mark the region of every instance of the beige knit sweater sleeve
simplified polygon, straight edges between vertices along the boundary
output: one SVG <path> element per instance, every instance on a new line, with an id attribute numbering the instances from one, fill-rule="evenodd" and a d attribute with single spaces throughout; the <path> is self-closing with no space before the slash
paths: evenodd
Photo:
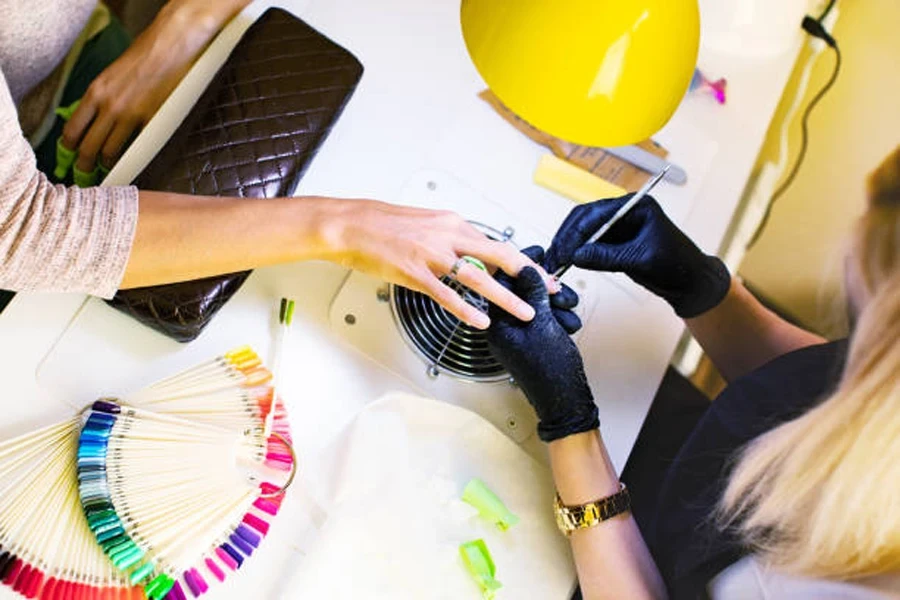
<path id="1" fill-rule="evenodd" d="M 83 189 L 54 185 L 37 169 L 35 157 L 19 126 L 16 109 L 4 76 L 0 69 L 0 288 L 15 291 L 78 292 L 111 298 L 122 280 L 136 229 L 138 214 L 138 193 L 135 187 L 94 187 Z"/>

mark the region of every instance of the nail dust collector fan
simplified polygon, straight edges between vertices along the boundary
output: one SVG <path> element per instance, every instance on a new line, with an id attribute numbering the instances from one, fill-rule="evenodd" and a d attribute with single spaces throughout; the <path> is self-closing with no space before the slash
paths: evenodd
<path id="1" fill-rule="evenodd" d="M 509 374 L 489 348 L 486 331 L 476 329 L 464 323 L 427 295 L 398 285 L 392 285 L 390 301 L 393 315 L 407 342 L 414 351 L 418 352 L 426 362 L 429 377 L 437 377 L 443 372 L 462 379 L 475 382 L 495 382 L 509 380 Z M 469 303 L 483 312 L 488 312 L 488 303 L 486 299 L 450 277 L 445 277 L 441 280 Z M 508 241 L 513 233 L 512 228 L 502 232 L 477 222 L 475 226 L 493 240 Z"/>
<path id="2" fill-rule="evenodd" d="M 270 518 L 279 511 L 282 491 L 289 485 L 295 463 L 286 414 L 275 399 L 270 373 L 252 350 L 243 347 L 122 399 L 96 401 L 84 414 L 0 444 L 0 580 L 27 598 L 70 600 L 135 598 L 178 599 L 204 594 L 213 580 L 223 580 L 250 556 L 268 530 Z M 290 472 L 286 485 L 273 484 Z"/>
<path id="3" fill-rule="evenodd" d="M 354 271 L 347 277 L 329 307 L 329 321 L 335 334 L 394 376 L 379 392 L 400 388 L 457 405 L 479 414 L 521 445 L 532 437 L 536 426 L 534 411 L 488 346 L 485 332 L 466 326 L 427 295 Z M 466 182 L 444 171 L 424 169 L 412 175 L 397 197 L 400 204 L 432 209 L 451 208 L 463 216 L 487 237 L 519 247 L 526 247 L 549 238 L 531 224 L 524 210 L 515 214 L 485 196 Z M 470 303 L 482 309 L 487 305 L 483 297 L 446 277 L 443 281 Z M 540 452 L 539 441 L 534 441 L 534 450 Z M 382 379 L 372 377 L 375 386 Z"/>

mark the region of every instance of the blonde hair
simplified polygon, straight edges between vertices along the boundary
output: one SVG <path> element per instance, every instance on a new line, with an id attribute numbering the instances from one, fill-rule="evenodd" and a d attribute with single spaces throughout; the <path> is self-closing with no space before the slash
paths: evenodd
<path id="1" fill-rule="evenodd" d="M 798 418 L 781 425 L 749 443 L 733 470 L 720 507 L 721 522 L 734 528 L 763 561 L 780 570 L 801 575 L 842 579 L 900 571 L 900 146 L 868 179 L 869 209 L 861 219 L 855 235 L 848 268 L 856 272 L 864 293 L 846 364 L 838 389 L 831 396 Z"/>

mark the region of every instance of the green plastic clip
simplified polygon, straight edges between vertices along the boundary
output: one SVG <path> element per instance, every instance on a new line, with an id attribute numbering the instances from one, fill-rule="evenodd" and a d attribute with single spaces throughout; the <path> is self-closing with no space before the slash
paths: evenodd
<path id="1" fill-rule="evenodd" d="M 64 146 L 62 136 L 57 140 L 56 147 L 56 165 L 54 171 L 55 177 L 60 180 L 64 179 L 77 158 L 77 150 L 70 149 Z M 55 113 L 65 121 L 69 121 L 80 104 L 80 100 L 68 106 L 55 109 Z"/>
<path id="2" fill-rule="evenodd" d="M 56 142 L 56 165 L 53 173 L 58 180 L 63 180 L 76 161 L 78 154 L 77 150 L 70 149 L 64 146 L 62 136 Z M 93 172 L 85 172 L 75 168 L 73 172 L 73 182 L 80 187 L 90 187 L 98 184 L 103 181 L 110 171 L 98 161 Z M 55 113 L 65 121 L 69 121 L 80 104 L 80 100 L 66 107 L 55 108 Z"/>
<path id="3" fill-rule="evenodd" d="M 54 112 L 65 121 L 69 121 L 79 106 L 81 101 L 79 100 L 66 107 L 61 107 L 57 108 Z"/>
<path id="4" fill-rule="evenodd" d="M 62 136 L 56 141 L 56 165 L 53 173 L 58 180 L 64 179 L 75 162 L 77 157 L 77 150 L 71 149 L 64 146 Z M 67 122 L 68 122 L 80 104 L 80 100 L 66 107 L 59 107 L 53 112 Z"/>
<path id="5" fill-rule="evenodd" d="M 72 150 L 64 146 L 61 136 L 57 141 L 56 146 L 56 165 L 54 170 L 54 174 L 57 179 L 61 180 L 65 178 L 69 170 L 75 162 L 77 155 L 77 150 Z"/>
<path id="6" fill-rule="evenodd" d="M 502 584 L 495 579 L 496 568 L 494 563 L 485 543 L 481 538 L 470 542 L 465 543 L 460 546 L 460 554 L 466 569 L 481 589 L 484 600 L 493 600 L 498 590 L 502 588 Z"/>
<path id="7" fill-rule="evenodd" d="M 463 489 L 462 500 L 477 509 L 480 515 L 484 518 L 494 522 L 501 531 L 505 531 L 519 522 L 520 518 L 511 512 L 493 491 L 489 489 L 485 483 L 479 479 L 474 478 Z"/>
<path id="8" fill-rule="evenodd" d="M 82 171 L 75 166 L 73 169 L 73 180 L 76 186 L 83 188 L 96 185 L 99 173 L 97 169 L 90 172 L 86 172 Z"/>

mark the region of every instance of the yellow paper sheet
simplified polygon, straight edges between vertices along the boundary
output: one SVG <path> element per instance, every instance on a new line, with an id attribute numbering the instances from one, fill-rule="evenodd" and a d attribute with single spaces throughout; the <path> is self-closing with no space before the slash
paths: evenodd
<path id="1" fill-rule="evenodd" d="M 562 195 L 580 204 L 594 201 L 599 199 L 620 197 L 628 193 L 625 189 L 607 181 L 593 174 L 551 154 L 547 154 L 542 157 L 534 174 L 535 183 Z"/>

